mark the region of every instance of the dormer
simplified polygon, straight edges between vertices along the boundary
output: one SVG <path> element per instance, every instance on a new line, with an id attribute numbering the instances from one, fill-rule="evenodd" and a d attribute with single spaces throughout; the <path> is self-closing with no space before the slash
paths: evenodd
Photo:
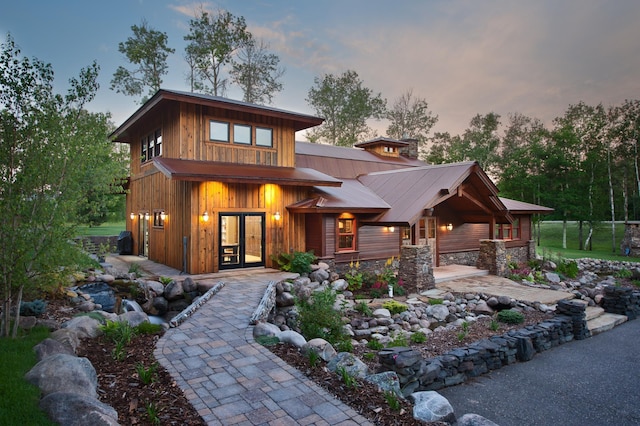
<path id="1" fill-rule="evenodd" d="M 411 142 L 404 141 L 381 137 L 355 144 L 354 146 L 376 154 L 378 155 L 390 157 L 399 157 L 401 149 L 409 146 Z"/>

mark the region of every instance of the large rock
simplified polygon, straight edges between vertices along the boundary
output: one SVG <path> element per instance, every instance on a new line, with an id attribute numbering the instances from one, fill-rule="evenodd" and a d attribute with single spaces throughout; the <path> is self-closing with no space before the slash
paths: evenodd
<path id="1" fill-rule="evenodd" d="M 342 279 L 337 279 L 331 283 L 331 287 L 334 291 L 341 292 L 345 291 L 348 287 L 348 283 L 346 280 Z"/>
<path id="2" fill-rule="evenodd" d="M 455 420 L 454 410 L 448 400 L 435 391 L 427 391 L 423 392 L 417 392 L 410 395 L 414 402 L 413 415 L 416 419 L 426 422 L 444 422 L 453 423 Z"/>
<path id="3" fill-rule="evenodd" d="M 164 286 L 161 282 L 150 280 L 146 282 L 147 287 L 157 296 L 162 296 L 164 293 Z"/>
<path id="4" fill-rule="evenodd" d="M 165 298 L 161 296 L 158 296 L 153 298 L 151 305 L 153 309 L 157 311 L 158 315 L 162 315 L 166 313 L 168 310 L 168 302 Z"/>
<path id="5" fill-rule="evenodd" d="M 118 414 L 114 408 L 101 402 L 95 398 L 80 394 L 60 392 L 56 392 L 48 395 L 41 399 L 39 406 L 41 410 L 45 412 L 51 420 L 61 425 L 70 426 L 116 426 L 120 424 L 117 422 Z"/>
<path id="6" fill-rule="evenodd" d="M 253 331 L 253 335 L 254 339 L 261 337 L 273 337 L 277 336 L 280 332 L 279 327 L 273 324 L 266 322 L 260 322 L 255 325 Z"/>
<path id="7" fill-rule="evenodd" d="M 277 308 L 278 307 L 282 307 L 293 306 L 295 303 L 295 298 L 291 293 L 287 292 L 281 292 L 283 293 L 277 295 L 275 299 Z"/>
<path id="8" fill-rule="evenodd" d="M 397 373 L 394 371 L 388 371 L 380 373 L 369 375 L 364 379 L 378 386 L 379 389 L 384 392 L 392 392 L 400 398 L 404 398 L 401 391 L 400 386 L 400 382 Z"/>
<path id="9" fill-rule="evenodd" d="M 389 310 L 385 308 L 380 308 L 373 311 L 373 317 L 376 318 L 391 318 L 391 314 Z"/>
<path id="10" fill-rule="evenodd" d="M 77 331 L 73 329 L 59 329 L 50 334 L 50 338 L 51 338 L 69 347 L 73 353 L 76 353 L 77 348 L 79 344 L 79 339 Z"/>
<path id="11" fill-rule="evenodd" d="M 306 339 L 301 334 L 296 332 L 292 330 L 287 330 L 280 332 L 277 336 L 280 341 L 284 343 L 288 343 L 294 346 L 299 349 L 302 349 L 307 343 Z"/>
<path id="12" fill-rule="evenodd" d="M 133 328 L 139 325 L 144 322 L 149 322 L 149 319 L 146 313 L 137 311 L 131 311 L 118 315 L 118 321 L 124 322 L 128 322 Z"/>
<path id="13" fill-rule="evenodd" d="M 101 324 L 100 321 L 86 315 L 81 315 L 71 319 L 62 324 L 62 328 L 64 328 L 72 330 L 76 330 L 79 338 L 94 338 L 102 335 L 102 331 L 100 328 Z"/>
<path id="14" fill-rule="evenodd" d="M 457 426 L 498 426 L 497 424 L 477 414 L 469 413 L 458 418 L 457 422 Z"/>
<path id="15" fill-rule="evenodd" d="M 341 368 L 344 368 L 347 373 L 351 376 L 364 379 L 370 373 L 366 364 L 365 364 L 353 354 L 346 352 L 340 352 L 327 364 L 327 368 L 331 371 L 336 372 Z"/>
<path id="16" fill-rule="evenodd" d="M 188 293 L 197 291 L 198 287 L 198 285 L 191 277 L 187 277 L 182 283 L 182 285 L 184 292 Z"/>
<path id="17" fill-rule="evenodd" d="M 165 287 L 164 294 L 165 298 L 170 301 L 174 301 L 180 299 L 184 297 L 184 292 L 185 292 L 183 287 L 182 282 L 172 281 Z"/>
<path id="18" fill-rule="evenodd" d="M 324 339 L 320 338 L 315 338 L 307 342 L 306 350 L 312 350 L 318 354 L 325 362 L 328 362 L 335 357 L 337 353 L 333 346 L 329 342 Z"/>
<path id="19" fill-rule="evenodd" d="M 57 354 L 66 354 L 71 356 L 75 356 L 75 354 L 69 346 L 58 341 L 50 338 L 46 338 L 35 346 L 33 348 L 36 354 L 37 360 L 40 361 L 50 356 Z"/>
<path id="20" fill-rule="evenodd" d="M 309 277 L 312 281 L 315 281 L 321 283 L 324 281 L 329 279 L 329 273 L 327 270 L 323 269 L 317 269 L 310 274 Z"/>
<path id="21" fill-rule="evenodd" d="M 435 305 L 430 305 L 426 310 L 427 315 L 432 317 L 439 321 L 445 321 L 447 317 L 450 313 L 447 306 L 440 304 Z"/>
<path id="22" fill-rule="evenodd" d="M 482 314 L 489 315 L 493 315 L 494 312 L 492 308 L 488 306 L 487 302 L 483 300 L 480 300 L 473 306 L 472 311 L 475 314 L 481 315 Z"/>
<path id="23" fill-rule="evenodd" d="M 95 398 L 97 395 L 96 388 L 98 383 L 96 371 L 88 359 L 65 354 L 55 354 L 44 359 L 35 365 L 25 376 L 26 380 L 39 387 L 43 395 L 59 392 L 70 393 L 75 393 Z"/>

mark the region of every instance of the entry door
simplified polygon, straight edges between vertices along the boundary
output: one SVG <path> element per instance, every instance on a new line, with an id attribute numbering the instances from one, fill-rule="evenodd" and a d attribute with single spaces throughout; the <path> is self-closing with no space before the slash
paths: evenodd
<path id="1" fill-rule="evenodd" d="M 265 213 L 221 213 L 219 223 L 219 264 L 221 269 L 243 268 L 247 267 L 264 266 L 265 219 Z"/>
<path id="2" fill-rule="evenodd" d="M 148 257 L 149 253 L 149 222 L 147 218 L 148 214 L 141 213 L 138 217 L 139 217 L 138 249 L 138 255 L 141 256 Z"/>

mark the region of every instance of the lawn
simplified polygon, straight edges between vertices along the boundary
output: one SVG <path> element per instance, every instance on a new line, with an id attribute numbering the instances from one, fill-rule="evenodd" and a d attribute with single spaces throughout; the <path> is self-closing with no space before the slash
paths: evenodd
<path id="1" fill-rule="evenodd" d="M 126 225 L 125 221 L 121 221 L 117 222 L 108 222 L 96 227 L 84 226 L 79 226 L 77 229 L 79 236 L 117 236 L 122 231 L 126 230 Z"/>
<path id="2" fill-rule="evenodd" d="M 579 250 L 579 228 L 577 222 L 568 222 L 567 227 L 567 249 L 562 249 L 562 223 L 554 221 L 552 222 L 542 222 L 540 244 L 537 248 L 538 255 L 544 255 L 545 253 L 558 254 L 566 258 L 579 258 L 590 257 L 610 260 L 631 261 L 640 261 L 638 258 L 631 258 L 620 255 L 620 244 L 624 235 L 624 223 L 615 223 L 616 233 L 616 250 L 615 255 L 612 250 L 611 227 L 610 223 L 600 223 L 594 230 L 592 238 L 593 242 L 593 251 L 583 250 Z M 583 244 L 588 232 L 586 224 L 583 227 Z"/>

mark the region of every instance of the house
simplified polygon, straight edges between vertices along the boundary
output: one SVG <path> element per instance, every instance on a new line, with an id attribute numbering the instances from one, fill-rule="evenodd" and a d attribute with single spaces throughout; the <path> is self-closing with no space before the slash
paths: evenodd
<path id="1" fill-rule="evenodd" d="M 132 232 L 134 253 L 192 274 L 215 272 L 223 269 L 274 266 L 273 257 L 285 252 L 313 250 L 316 255 L 339 269 L 353 260 L 376 263 L 398 255 L 402 245 L 431 245 L 435 266 L 456 263 L 476 265 L 480 239 L 502 239 L 516 258 L 526 259 L 532 255 L 532 215 L 552 211 L 544 207 L 500 198 L 496 187 L 476 162 L 431 166 L 417 160 L 417 141 L 379 138 L 346 148 L 295 141 L 295 132 L 321 124 L 323 120 L 313 116 L 206 95 L 161 89 L 112 133 L 113 141 L 130 144 L 131 164 L 127 198 L 127 230 Z"/>

